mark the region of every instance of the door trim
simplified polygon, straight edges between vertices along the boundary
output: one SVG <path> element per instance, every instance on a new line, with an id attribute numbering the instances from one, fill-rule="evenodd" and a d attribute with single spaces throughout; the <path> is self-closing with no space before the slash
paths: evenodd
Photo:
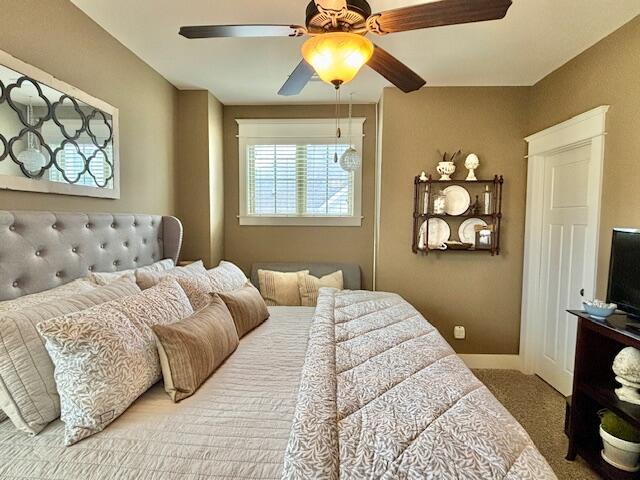
<path id="1" fill-rule="evenodd" d="M 606 116 L 609 106 L 601 106 L 525 138 L 528 144 L 528 154 L 525 237 L 522 300 L 521 312 L 520 356 L 524 373 L 533 374 L 535 367 L 535 356 L 540 342 L 542 322 L 537 321 L 541 316 L 539 309 L 542 244 L 544 197 L 544 177 L 545 157 L 569 150 L 591 144 L 591 159 L 589 177 L 589 203 L 592 207 L 589 213 L 589 228 L 587 232 L 587 243 L 596 253 L 593 259 L 593 265 L 585 265 L 585 296 L 591 297 L 595 295 L 597 267 L 597 257 L 602 188 L 602 178 L 604 158 Z"/>

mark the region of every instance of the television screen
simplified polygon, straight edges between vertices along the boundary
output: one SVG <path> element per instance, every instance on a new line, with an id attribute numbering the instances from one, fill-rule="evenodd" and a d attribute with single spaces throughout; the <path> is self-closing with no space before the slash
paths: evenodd
<path id="1" fill-rule="evenodd" d="M 614 229 L 611 255 L 609 279 L 608 293 L 607 297 L 609 302 L 617 303 L 620 309 L 634 316 L 640 316 L 640 230 L 622 229 Z"/>

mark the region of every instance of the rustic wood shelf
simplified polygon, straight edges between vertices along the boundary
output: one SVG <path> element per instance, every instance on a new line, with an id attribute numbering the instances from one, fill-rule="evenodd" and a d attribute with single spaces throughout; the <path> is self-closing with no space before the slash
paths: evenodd
<path id="1" fill-rule="evenodd" d="M 412 247 L 413 253 L 427 255 L 432 252 L 444 253 L 487 252 L 493 256 L 500 254 L 500 238 L 502 218 L 502 193 L 504 181 L 503 176 L 495 175 L 493 179 L 472 181 L 462 180 L 434 180 L 430 175 L 426 181 L 422 181 L 418 176 L 414 178 L 413 240 Z M 458 225 L 466 219 L 477 218 L 484 220 L 493 230 L 491 237 L 491 247 L 478 249 L 456 249 L 450 248 L 445 250 L 428 248 L 429 242 L 429 234 L 427 226 L 424 244 L 428 247 L 423 249 L 419 248 L 421 227 L 424 222 L 428 225 L 431 218 L 443 219 L 449 226 Z M 479 185 L 483 187 L 493 185 L 491 192 L 491 213 L 473 213 L 470 206 L 468 210 L 460 215 L 439 214 L 433 213 L 434 185 L 443 187 L 447 185 L 459 185 L 472 190 Z M 474 192 L 478 197 L 484 193 L 484 189 Z M 453 236 L 458 237 L 458 232 L 452 230 Z M 469 193 L 473 204 L 473 195 Z M 428 206 L 425 213 L 425 202 Z"/>
<path id="2" fill-rule="evenodd" d="M 600 420 L 597 414 L 599 410 L 606 408 L 623 418 L 636 427 L 640 429 L 640 406 L 619 400 L 614 392 L 617 386 L 611 366 L 615 357 L 623 347 L 630 346 L 640 348 L 640 337 L 626 328 L 627 324 L 631 323 L 626 315 L 615 314 L 604 321 L 598 321 L 591 318 L 586 312 L 570 310 L 569 313 L 578 316 L 578 326 L 572 400 L 568 416 L 568 427 L 569 445 L 567 460 L 574 460 L 578 454 L 600 475 L 605 479 L 640 480 L 640 472 L 631 473 L 620 470 L 608 464 L 601 458 L 602 443 L 599 433 Z"/>

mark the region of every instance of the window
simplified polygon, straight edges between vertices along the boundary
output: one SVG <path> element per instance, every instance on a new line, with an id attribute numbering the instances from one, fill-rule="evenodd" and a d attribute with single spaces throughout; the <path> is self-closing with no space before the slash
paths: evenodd
<path id="1" fill-rule="evenodd" d="M 361 171 L 345 172 L 336 161 L 352 143 L 358 151 L 362 152 L 362 134 L 364 119 L 353 119 L 351 143 L 348 134 L 347 121 L 340 121 L 344 136 L 336 144 L 335 133 L 335 120 L 239 120 L 240 194 L 240 225 L 302 225 L 361 226 Z"/>

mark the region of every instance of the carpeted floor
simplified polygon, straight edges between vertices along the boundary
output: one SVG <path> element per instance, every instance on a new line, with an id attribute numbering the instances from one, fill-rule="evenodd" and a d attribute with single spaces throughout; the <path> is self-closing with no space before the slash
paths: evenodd
<path id="1" fill-rule="evenodd" d="M 579 458 L 574 462 L 569 462 L 564 459 L 567 449 L 568 440 L 564 433 L 565 398 L 538 377 L 525 375 L 520 372 L 511 370 L 474 370 L 474 374 L 482 381 L 528 432 L 535 444 L 551 466 L 560 480 L 587 480 L 600 478 Z"/>

